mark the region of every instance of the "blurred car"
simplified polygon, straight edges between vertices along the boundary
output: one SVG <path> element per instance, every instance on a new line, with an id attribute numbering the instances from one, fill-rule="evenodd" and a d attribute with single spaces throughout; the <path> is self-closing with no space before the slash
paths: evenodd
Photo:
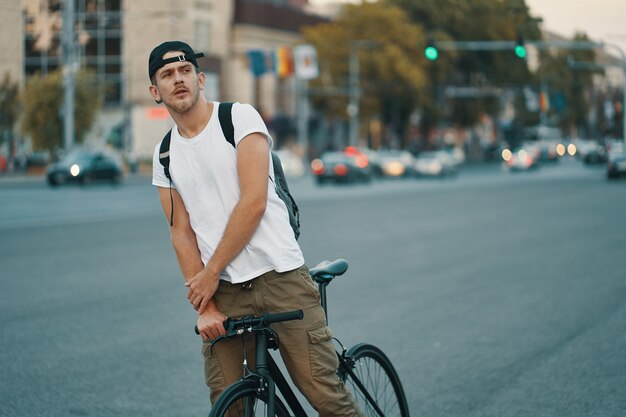
<path id="1" fill-rule="evenodd" d="M 280 158 L 282 165 L 283 171 L 285 175 L 290 178 L 298 178 L 303 176 L 305 172 L 305 166 L 300 157 L 299 157 L 293 152 L 287 149 L 280 149 L 273 152 Z"/>
<path id="2" fill-rule="evenodd" d="M 448 153 L 444 151 L 427 151 L 425 152 L 421 152 L 416 158 L 414 166 L 416 173 L 421 176 L 440 177 L 456 174 L 458 162 Z"/>
<path id="3" fill-rule="evenodd" d="M 608 161 L 607 166 L 607 179 L 615 179 L 626 176 L 626 153 L 612 153 Z"/>
<path id="4" fill-rule="evenodd" d="M 81 150 L 72 152 L 67 155 L 58 162 L 50 165 L 47 170 L 47 181 L 49 185 L 56 186 L 70 182 L 76 182 L 84 184 L 88 184 L 95 181 L 108 181 L 115 184 L 120 182 L 123 177 L 123 172 L 120 164 L 110 156 L 100 152 L 94 152 Z"/>
<path id="5" fill-rule="evenodd" d="M 538 161 L 540 153 L 538 147 L 527 145 L 514 152 L 508 149 L 503 150 L 502 155 L 504 162 L 504 166 L 510 171 L 525 171 L 537 168 L 539 165 Z"/>
<path id="6" fill-rule="evenodd" d="M 539 150 L 539 161 L 544 162 L 559 162 L 559 156 L 557 152 L 557 144 L 556 142 L 544 140 L 537 142 L 537 146 Z"/>
<path id="7" fill-rule="evenodd" d="M 607 162 L 607 153 L 604 147 L 601 146 L 597 141 L 593 140 L 586 140 L 584 141 L 579 141 L 577 145 L 577 154 L 582 161 L 587 164 L 602 164 Z"/>
<path id="8" fill-rule="evenodd" d="M 387 177 L 409 177 L 415 175 L 414 158 L 408 151 L 394 150 L 386 150 L 382 151 L 379 151 L 378 156 L 383 175 Z"/>
<path id="9" fill-rule="evenodd" d="M 381 177 L 383 174 L 382 168 L 378 152 L 365 147 L 361 147 L 347 146 L 344 151 L 349 157 L 359 158 L 363 161 L 366 157 L 368 162 L 368 167 L 372 176 L 377 177 Z"/>
<path id="10" fill-rule="evenodd" d="M 322 184 L 326 182 L 338 182 L 348 183 L 360 181 L 367 182 L 371 180 L 371 172 L 367 158 L 352 157 L 341 151 L 325 152 L 319 159 L 314 159 L 311 163 L 311 170 L 318 184 Z"/>

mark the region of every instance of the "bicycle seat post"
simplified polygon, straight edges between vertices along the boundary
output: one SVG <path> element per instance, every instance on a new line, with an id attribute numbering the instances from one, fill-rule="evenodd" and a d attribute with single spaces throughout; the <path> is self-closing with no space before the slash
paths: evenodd
<path id="1" fill-rule="evenodd" d="M 330 282 L 320 282 L 319 284 L 318 282 L 318 287 L 320 295 L 320 302 L 322 306 L 325 313 L 326 321 L 327 326 L 328 324 L 328 316 L 327 301 L 326 288 L 329 283 Z"/>

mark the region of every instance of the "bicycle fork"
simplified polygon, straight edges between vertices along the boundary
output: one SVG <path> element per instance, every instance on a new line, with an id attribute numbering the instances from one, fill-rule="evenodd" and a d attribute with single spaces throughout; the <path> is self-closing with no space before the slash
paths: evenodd
<path id="1" fill-rule="evenodd" d="M 260 376 L 259 381 L 259 386 L 257 389 L 259 393 L 265 392 L 267 395 L 267 405 L 266 416 L 275 416 L 275 385 L 273 379 L 269 376 L 267 355 L 268 353 L 266 348 L 268 341 L 268 335 L 264 332 L 256 333 L 256 344 L 257 372 Z"/>

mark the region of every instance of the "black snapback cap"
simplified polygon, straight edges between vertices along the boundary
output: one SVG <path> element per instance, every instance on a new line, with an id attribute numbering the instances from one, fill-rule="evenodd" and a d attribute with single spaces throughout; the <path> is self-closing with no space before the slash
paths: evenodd
<path id="1" fill-rule="evenodd" d="M 195 53 L 191 47 L 187 43 L 180 41 L 167 41 L 154 48 L 150 54 L 148 65 L 149 78 L 151 79 L 158 70 L 167 64 L 180 61 L 187 61 L 198 67 L 196 59 L 204 56 L 204 53 Z M 179 51 L 183 53 L 183 55 L 172 57 L 164 60 L 162 56 L 171 51 Z"/>

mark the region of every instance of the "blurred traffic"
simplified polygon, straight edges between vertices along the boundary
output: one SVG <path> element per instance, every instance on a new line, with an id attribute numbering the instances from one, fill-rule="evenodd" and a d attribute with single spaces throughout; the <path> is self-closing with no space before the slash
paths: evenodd
<path id="1" fill-rule="evenodd" d="M 46 178 L 49 185 L 55 187 L 67 183 L 78 183 L 86 185 L 96 182 L 106 181 L 117 185 L 123 178 L 123 171 L 120 163 L 114 159 L 114 156 L 99 152 L 95 152 L 83 150 L 75 150 L 67 155 L 57 162 L 49 165 L 46 174 Z"/>

